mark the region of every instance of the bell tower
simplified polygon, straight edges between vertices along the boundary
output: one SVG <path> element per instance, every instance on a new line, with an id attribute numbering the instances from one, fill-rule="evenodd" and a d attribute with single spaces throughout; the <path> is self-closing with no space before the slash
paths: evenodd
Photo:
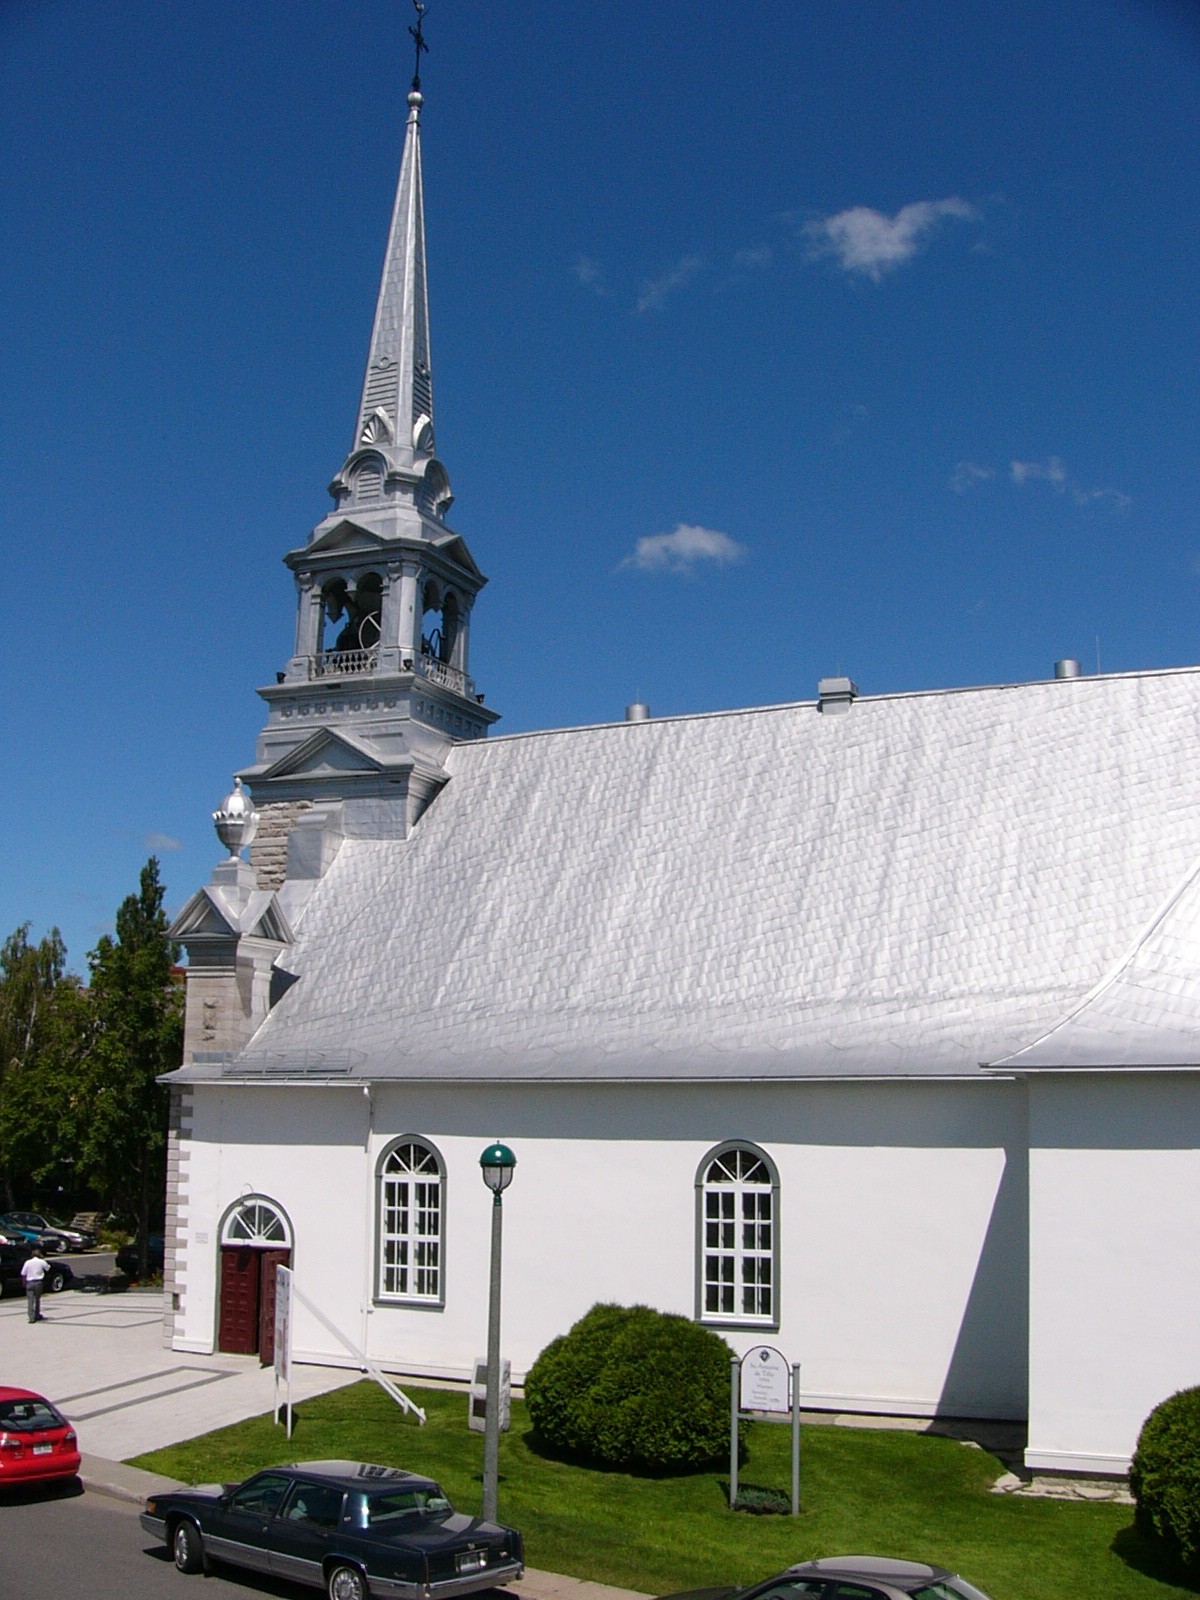
<path id="1" fill-rule="evenodd" d="M 286 877 L 320 875 L 342 837 L 404 837 L 447 778 L 441 761 L 453 742 L 483 737 L 498 714 L 485 706 L 470 674 L 469 641 L 473 603 L 486 581 L 463 539 L 446 521 L 453 498 L 448 474 L 436 451 L 422 186 L 420 65 L 423 6 L 413 33 L 417 51 L 401 164 L 362 389 L 349 451 L 329 486 L 335 504 L 306 542 L 283 557 L 294 576 L 298 601 L 294 650 L 276 684 L 258 690 L 269 709 L 253 765 L 242 772 L 261 821 L 251 857 L 263 888 L 277 887 Z"/>

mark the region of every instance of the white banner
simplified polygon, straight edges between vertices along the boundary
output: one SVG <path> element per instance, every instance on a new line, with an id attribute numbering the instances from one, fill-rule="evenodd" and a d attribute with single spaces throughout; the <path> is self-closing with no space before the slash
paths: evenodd
<path id="1" fill-rule="evenodd" d="M 286 1266 L 277 1264 L 274 1316 L 274 1370 L 277 1381 L 286 1382 L 290 1381 L 291 1365 L 291 1308 L 292 1270 Z"/>

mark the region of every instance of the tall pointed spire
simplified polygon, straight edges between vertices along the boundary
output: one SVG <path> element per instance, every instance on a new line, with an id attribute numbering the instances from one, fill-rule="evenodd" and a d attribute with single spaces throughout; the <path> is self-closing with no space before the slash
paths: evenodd
<path id="1" fill-rule="evenodd" d="M 393 446 L 410 457 L 433 454 L 433 409 L 420 142 L 420 113 L 424 98 L 416 87 L 408 94 L 409 113 L 403 154 L 352 450 L 371 444 Z"/>
<path id="2" fill-rule="evenodd" d="M 416 68 L 410 93 L 404 147 L 362 389 L 350 451 L 330 487 L 339 511 L 352 506 L 357 519 L 365 519 L 384 537 L 436 537 L 453 497 L 444 467 L 435 457 L 420 122 L 423 99 L 419 79 L 420 56 L 426 48 L 422 31 L 424 6 L 416 0 L 417 25 L 410 29 L 416 47 Z"/>

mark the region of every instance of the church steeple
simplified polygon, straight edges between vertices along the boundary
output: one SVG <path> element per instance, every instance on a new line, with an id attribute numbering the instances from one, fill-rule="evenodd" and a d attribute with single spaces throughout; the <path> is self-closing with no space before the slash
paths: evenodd
<path id="1" fill-rule="evenodd" d="M 243 772 L 264 827 L 252 853 L 262 883 L 268 884 L 264 851 L 279 850 L 278 826 L 297 831 L 296 806 L 318 809 L 300 831 L 310 835 L 318 819 L 326 841 L 336 833 L 403 837 L 446 778 L 442 760 L 452 742 L 484 736 L 497 714 L 484 706 L 469 671 L 468 646 L 472 606 L 486 581 L 463 539 L 444 520 L 452 500 L 448 475 L 435 453 L 420 125 L 423 96 L 414 75 L 399 176 L 351 448 L 330 485 L 335 507 L 314 529 L 307 543 L 283 558 L 295 576 L 298 602 L 294 651 L 277 683 L 259 690 L 270 710 L 254 766 Z M 423 6 L 415 0 L 418 22 L 412 31 L 420 64 Z"/>
<path id="2" fill-rule="evenodd" d="M 425 482 L 424 508 L 436 517 L 443 517 L 452 500 L 445 471 L 435 459 L 433 404 L 420 137 L 421 92 L 415 85 L 408 97 L 409 112 L 403 154 L 352 447 L 330 490 L 340 504 L 352 496 L 357 472 L 373 458 L 383 458 L 385 479 L 404 480 L 413 472 Z"/>

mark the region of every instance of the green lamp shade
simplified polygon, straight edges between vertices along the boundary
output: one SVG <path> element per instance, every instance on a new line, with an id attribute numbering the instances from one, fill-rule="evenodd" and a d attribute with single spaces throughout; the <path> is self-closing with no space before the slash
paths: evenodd
<path id="1" fill-rule="evenodd" d="M 511 1181 L 516 1163 L 516 1157 L 510 1148 L 499 1141 L 488 1146 L 480 1157 L 480 1165 L 484 1181 L 493 1192 L 498 1194 L 506 1188 Z"/>

